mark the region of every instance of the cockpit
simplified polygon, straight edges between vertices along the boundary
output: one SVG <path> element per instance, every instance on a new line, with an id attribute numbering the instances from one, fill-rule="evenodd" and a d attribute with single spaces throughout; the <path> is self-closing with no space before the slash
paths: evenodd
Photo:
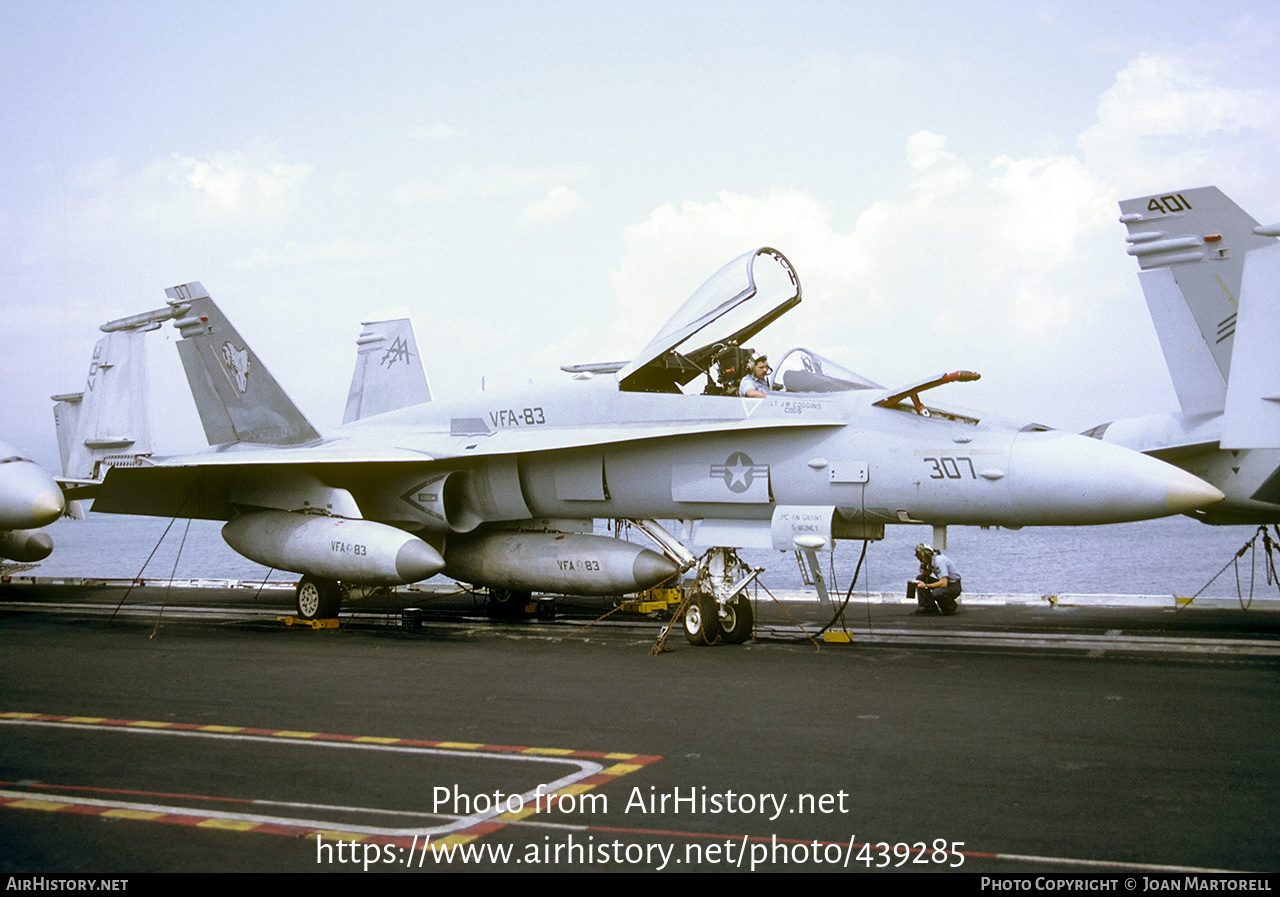
<path id="1" fill-rule="evenodd" d="M 884 389 L 882 385 L 853 372 L 833 361 L 805 348 L 795 348 L 786 353 L 775 369 L 772 382 L 776 390 L 791 393 L 828 393 L 867 389 Z"/>

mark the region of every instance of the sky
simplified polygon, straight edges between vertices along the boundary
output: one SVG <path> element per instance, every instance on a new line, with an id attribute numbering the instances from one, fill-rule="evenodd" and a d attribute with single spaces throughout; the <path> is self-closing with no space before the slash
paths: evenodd
<path id="1" fill-rule="evenodd" d="M 557 383 L 561 364 L 628 359 L 702 282 L 728 260 L 759 245 L 779 248 L 799 270 L 805 302 L 755 341 L 773 357 L 804 344 L 889 387 L 958 368 L 980 371 L 982 381 L 950 386 L 934 400 L 1077 431 L 1122 416 L 1176 409 L 1176 400 L 1117 219 L 1119 199 L 1215 183 L 1263 223 L 1280 222 L 1280 9 L 1272 2 L 791 2 L 242 2 L 0 0 L 0 376 L 7 408 L 0 437 L 45 463 L 57 459 L 49 395 L 81 389 L 101 322 L 164 305 L 164 287 L 200 280 L 321 433 L 340 424 L 361 322 L 388 308 L 408 308 L 437 400 L 528 381 Z M 167 327 L 150 335 L 156 450 L 184 451 L 203 442 Z"/>

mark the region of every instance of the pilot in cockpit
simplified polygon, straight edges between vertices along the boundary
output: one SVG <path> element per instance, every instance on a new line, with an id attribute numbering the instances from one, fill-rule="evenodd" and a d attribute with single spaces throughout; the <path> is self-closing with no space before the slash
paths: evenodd
<path id="1" fill-rule="evenodd" d="M 768 379 L 771 369 L 766 355 L 757 352 L 750 360 L 748 372 L 739 383 L 738 395 L 744 397 L 761 398 L 766 397 L 770 390 Z"/>

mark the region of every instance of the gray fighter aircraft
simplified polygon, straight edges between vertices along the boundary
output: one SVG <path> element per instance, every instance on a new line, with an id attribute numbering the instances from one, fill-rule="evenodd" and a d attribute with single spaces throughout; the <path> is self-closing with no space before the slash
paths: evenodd
<path id="1" fill-rule="evenodd" d="M 804 348 L 786 354 L 765 398 L 739 398 L 735 388 L 748 341 L 802 300 L 799 278 L 783 254 L 764 247 L 733 260 L 703 285 L 632 361 L 567 367 L 573 378 L 553 388 L 525 387 L 451 403 L 430 401 L 425 379 L 394 386 L 392 368 L 421 366 L 404 321 L 368 325 L 343 426 L 323 438 L 296 408 L 198 282 L 169 288 L 167 308 L 126 319 L 134 324 L 171 318 L 182 337 L 178 347 L 212 451 L 185 456 L 143 457 L 107 468 L 100 482 L 80 487 L 95 497 L 94 511 L 227 520 L 222 535 L 236 551 L 267 566 L 299 573 L 298 604 L 302 617 L 334 616 L 348 587 L 414 582 L 437 574 L 488 587 L 495 599 L 522 603 L 531 591 L 611 595 L 649 588 L 696 564 L 699 584 L 683 624 L 691 642 L 744 641 L 753 627 L 742 587 L 756 573 L 737 560 L 734 548 L 758 545 L 810 552 L 830 549 L 836 539 L 880 538 L 887 523 L 992 525 L 1102 524 L 1182 513 L 1221 500 L 1218 490 L 1177 468 L 1108 443 L 1040 426 L 924 404 L 927 389 L 978 376 L 958 371 L 888 390 Z M 653 540 L 658 550 L 591 532 L 593 519 L 629 520 Z M 658 519 L 684 522 L 679 538 L 656 523 Z"/>
<path id="2" fill-rule="evenodd" d="M 1140 280 L 1182 410 L 1114 421 L 1089 430 L 1085 434 L 1166 460 L 1213 484 L 1225 494 L 1225 501 L 1187 513 L 1208 524 L 1280 524 L 1280 286 L 1280 224 L 1262 226 L 1214 186 L 1124 200 L 1120 205 L 1130 254 L 1139 260 Z"/>
<path id="3" fill-rule="evenodd" d="M 0 558 L 23 562 L 36 562 L 48 557 L 53 547 L 52 539 L 40 528 L 56 521 L 64 509 L 63 496 L 53 478 L 34 462 L 22 456 L 14 446 L 0 441 Z"/>

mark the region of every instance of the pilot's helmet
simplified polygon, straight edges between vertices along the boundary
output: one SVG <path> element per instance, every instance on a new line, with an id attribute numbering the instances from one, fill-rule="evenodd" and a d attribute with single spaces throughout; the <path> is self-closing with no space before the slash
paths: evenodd
<path id="1" fill-rule="evenodd" d="M 754 353 L 751 357 L 749 363 L 749 367 L 753 368 L 758 363 L 762 361 L 767 362 L 768 361 L 767 356 L 763 353 Z"/>
<path id="2" fill-rule="evenodd" d="M 934 550 L 928 543 L 919 543 L 914 550 L 915 556 L 923 563 L 927 563 L 931 562 L 934 554 Z"/>

